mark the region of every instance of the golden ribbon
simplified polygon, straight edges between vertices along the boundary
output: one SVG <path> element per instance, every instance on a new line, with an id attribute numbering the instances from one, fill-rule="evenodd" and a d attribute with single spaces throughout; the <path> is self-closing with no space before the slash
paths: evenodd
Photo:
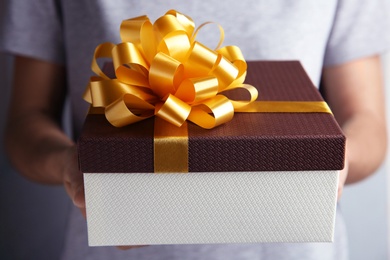
<path id="1" fill-rule="evenodd" d="M 210 129 L 227 122 L 233 118 L 234 112 L 319 112 L 332 113 L 325 102 L 294 102 L 256 101 L 258 93 L 256 88 L 244 83 L 247 66 L 240 49 L 235 46 L 227 46 L 220 48 L 224 38 L 223 28 L 219 26 L 220 40 L 215 50 L 210 49 L 195 40 L 200 29 L 209 23 L 204 23 L 195 30 L 195 24 L 191 18 L 174 10 L 170 10 L 152 24 L 147 16 L 142 16 L 123 21 L 120 28 L 121 43 L 116 45 L 112 43 L 103 43 L 96 48 L 91 67 L 98 76 L 92 77 L 83 98 L 91 104 L 90 113 L 104 113 L 108 121 L 117 128 L 155 116 L 154 153 L 155 172 L 188 172 L 188 136 L 186 119 L 203 128 Z M 111 79 L 101 70 L 97 62 L 98 58 L 108 58 L 113 60 L 116 78 Z M 243 89 L 249 92 L 250 98 L 246 101 L 231 100 L 220 93 L 234 89 Z"/>
<path id="2" fill-rule="evenodd" d="M 123 21 L 120 28 L 120 35 L 123 42 L 116 45 L 111 43 L 103 43 L 96 48 L 92 64 L 92 69 L 98 76 L 92 78 L 83 98 L 91 103 L 92 107 L 104 107 L 106 119 L 113 125 L 119 127 L 134 123 L 153 116 L 159 117 L 180 128 L 187 119 L 207 130 L 232 120 L 235 109 L 240 109 L 257 99 L 257 88 L 243 83 L 245 79 L 247 65 L 239 48 L 235 46 L 227 46 L 219 48 L 224 39 L 223 29 L 219 25 L 220 33 L 220 41 L 216 50 L 211 50 L 195 40 L 197 33 L 206 23 L 202 25 L 196 30 L 192 19 L 174 10 L 170 10 L 152 24 L 146 15 Z M 250 98 L 246 101 L 234 101 L 221 94 L 222 91 L 241 88 L 249 92 Z M 100 68 L 97 62 L 98 58 L 109 58 L 113 60 L 116 78 L 111 80 Z"/>

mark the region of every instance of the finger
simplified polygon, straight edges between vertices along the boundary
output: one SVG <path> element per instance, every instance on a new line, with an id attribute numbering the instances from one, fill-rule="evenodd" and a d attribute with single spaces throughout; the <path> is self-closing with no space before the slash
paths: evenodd
<path id="1" fill-rule="evenodd" d="M 83 181 L 81 180 L 74 180 L 70 181 L 66 180 L 64 183 L 65 188 L 68 195 L 71 199 L 74 205 L 79 208 L 83 208 L 85 207 L 85 203 L 84 188 Z M 82 175 L 81 174 L 81 179 L 82 179 Z"/>
<path id="2" fill-rule="evenodd" d="M 85 208 L 85 199 L 84 186 L 84 182 L 82 181 L 83 182 L 79 182 L 75 188 L 75 194 L 74 192 L 73 202 L 76 207 L 81 208 Z"/>
<path id="3" fill-rule="evenodd" d="M 78 166 L 77 155 L 77 151 L 75 147 L 72 147 L 67 153 L 64 159 L 67 161 L 67 167 L 65 167 L 63 176 L 63 180 L 65 188 L 69 196 L 73 202 L 76 207 L 80 208 L 84 208 L 85 206 L 84 183 L 83 178 L 83 174 L 79 171 Z"/>
<path id="4" fill-rule="evenodd" d="M 344 188 L 340 187 L 339 186 L 338 191 L 337 199 L 340 200 L 342 196 L 343 190 L 343 189 Z"/>
<path id="5" fill-rule="evenodd" d="M 139 245 L 135 246 L 117 246 L 118 249 L 123 250 L 135 249 L 136 248 L 146 247 L 146 245 Z"/>
<path id="6" fill-rule="evenodd" d="M 81 213 L 86 220 L 86 208 L 84 207 L 80 208 L 79 208 Z"/>

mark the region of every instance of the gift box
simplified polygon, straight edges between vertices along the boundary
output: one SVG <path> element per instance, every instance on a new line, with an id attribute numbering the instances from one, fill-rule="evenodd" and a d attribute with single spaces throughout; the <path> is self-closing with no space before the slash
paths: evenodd
<path id="1" fill-rule="evenodd" d="M 155 143 L 160 141 L 156 127 L 179 128 L 162 123 L 155 117 L 120 128 L 112 126 L 102 114 L 89 113 L 78 141 L 79 163 L 84 176 L 89 245 L 93 246 L 114 245 L 189 244 L 208 243 L 307 242 L 329 242 L 333 240 L 339 170 L 344 168 L 345 137 L 331 113 L 317 112 L 316 108 L 299 110 L 274 111 L 281 100 L 285 103 L 313 102 L 324 101 L 298 61 L 253 61 L 248 63 L 246 82 L 258 88 L 260 105 L 273 107 L 272 112 L 237 112 L 231 121 L 212 129 L 204 129 L 189 122 L 179 129 L 185 128 L 185 135 L 168 137 L 184 140 L 185 145 L 158 150 Z M 188 172 L 156 173 L 156 162 L 162 164 L 184 164 Z M 239 99 L 242 93 L 235 93 Z"/>

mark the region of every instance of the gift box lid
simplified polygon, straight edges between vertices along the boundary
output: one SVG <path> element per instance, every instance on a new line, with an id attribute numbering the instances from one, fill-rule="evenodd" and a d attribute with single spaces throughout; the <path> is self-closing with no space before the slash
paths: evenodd
<path id="1" fill-rule="evenodd" d="M 235 113 L 234 118 L 229 122 L 208 131 L 188 122 L 188 172 L 260 171 L 301 171 L 324 170 L 341 170 L 344 166 L 345 138 L 333 115 L 329 113 Z M 104 115 L 98 114 L 88 114 L 78 141 L 79 162 L 81 171 L 85 173 L 143 173 L 154 172 L 154 117 L 128 126 L 119 128 L 112 126 L 106 119 Z M 247 74 L 245 82 L 254 86 L 258 89 L 260 101 L 323 101 L 322 97 L 311 81 L 298 61 L 249 61 L 248 65 Z"/>

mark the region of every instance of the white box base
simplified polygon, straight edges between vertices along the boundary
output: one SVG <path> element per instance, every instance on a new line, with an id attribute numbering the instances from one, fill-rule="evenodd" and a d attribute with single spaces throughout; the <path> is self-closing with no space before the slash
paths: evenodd
<path id="1" fill-rule="evenodd" d="M 279 242 L 331 242 L 333 238 L 337 198 L 338 171 L 303 171 L 301 172 L 235 172 L 213 173 L 163 174 L 115 173 L 84 173 L 89 245 L 93 246 L 114 245 L 189 244 Z"/>

